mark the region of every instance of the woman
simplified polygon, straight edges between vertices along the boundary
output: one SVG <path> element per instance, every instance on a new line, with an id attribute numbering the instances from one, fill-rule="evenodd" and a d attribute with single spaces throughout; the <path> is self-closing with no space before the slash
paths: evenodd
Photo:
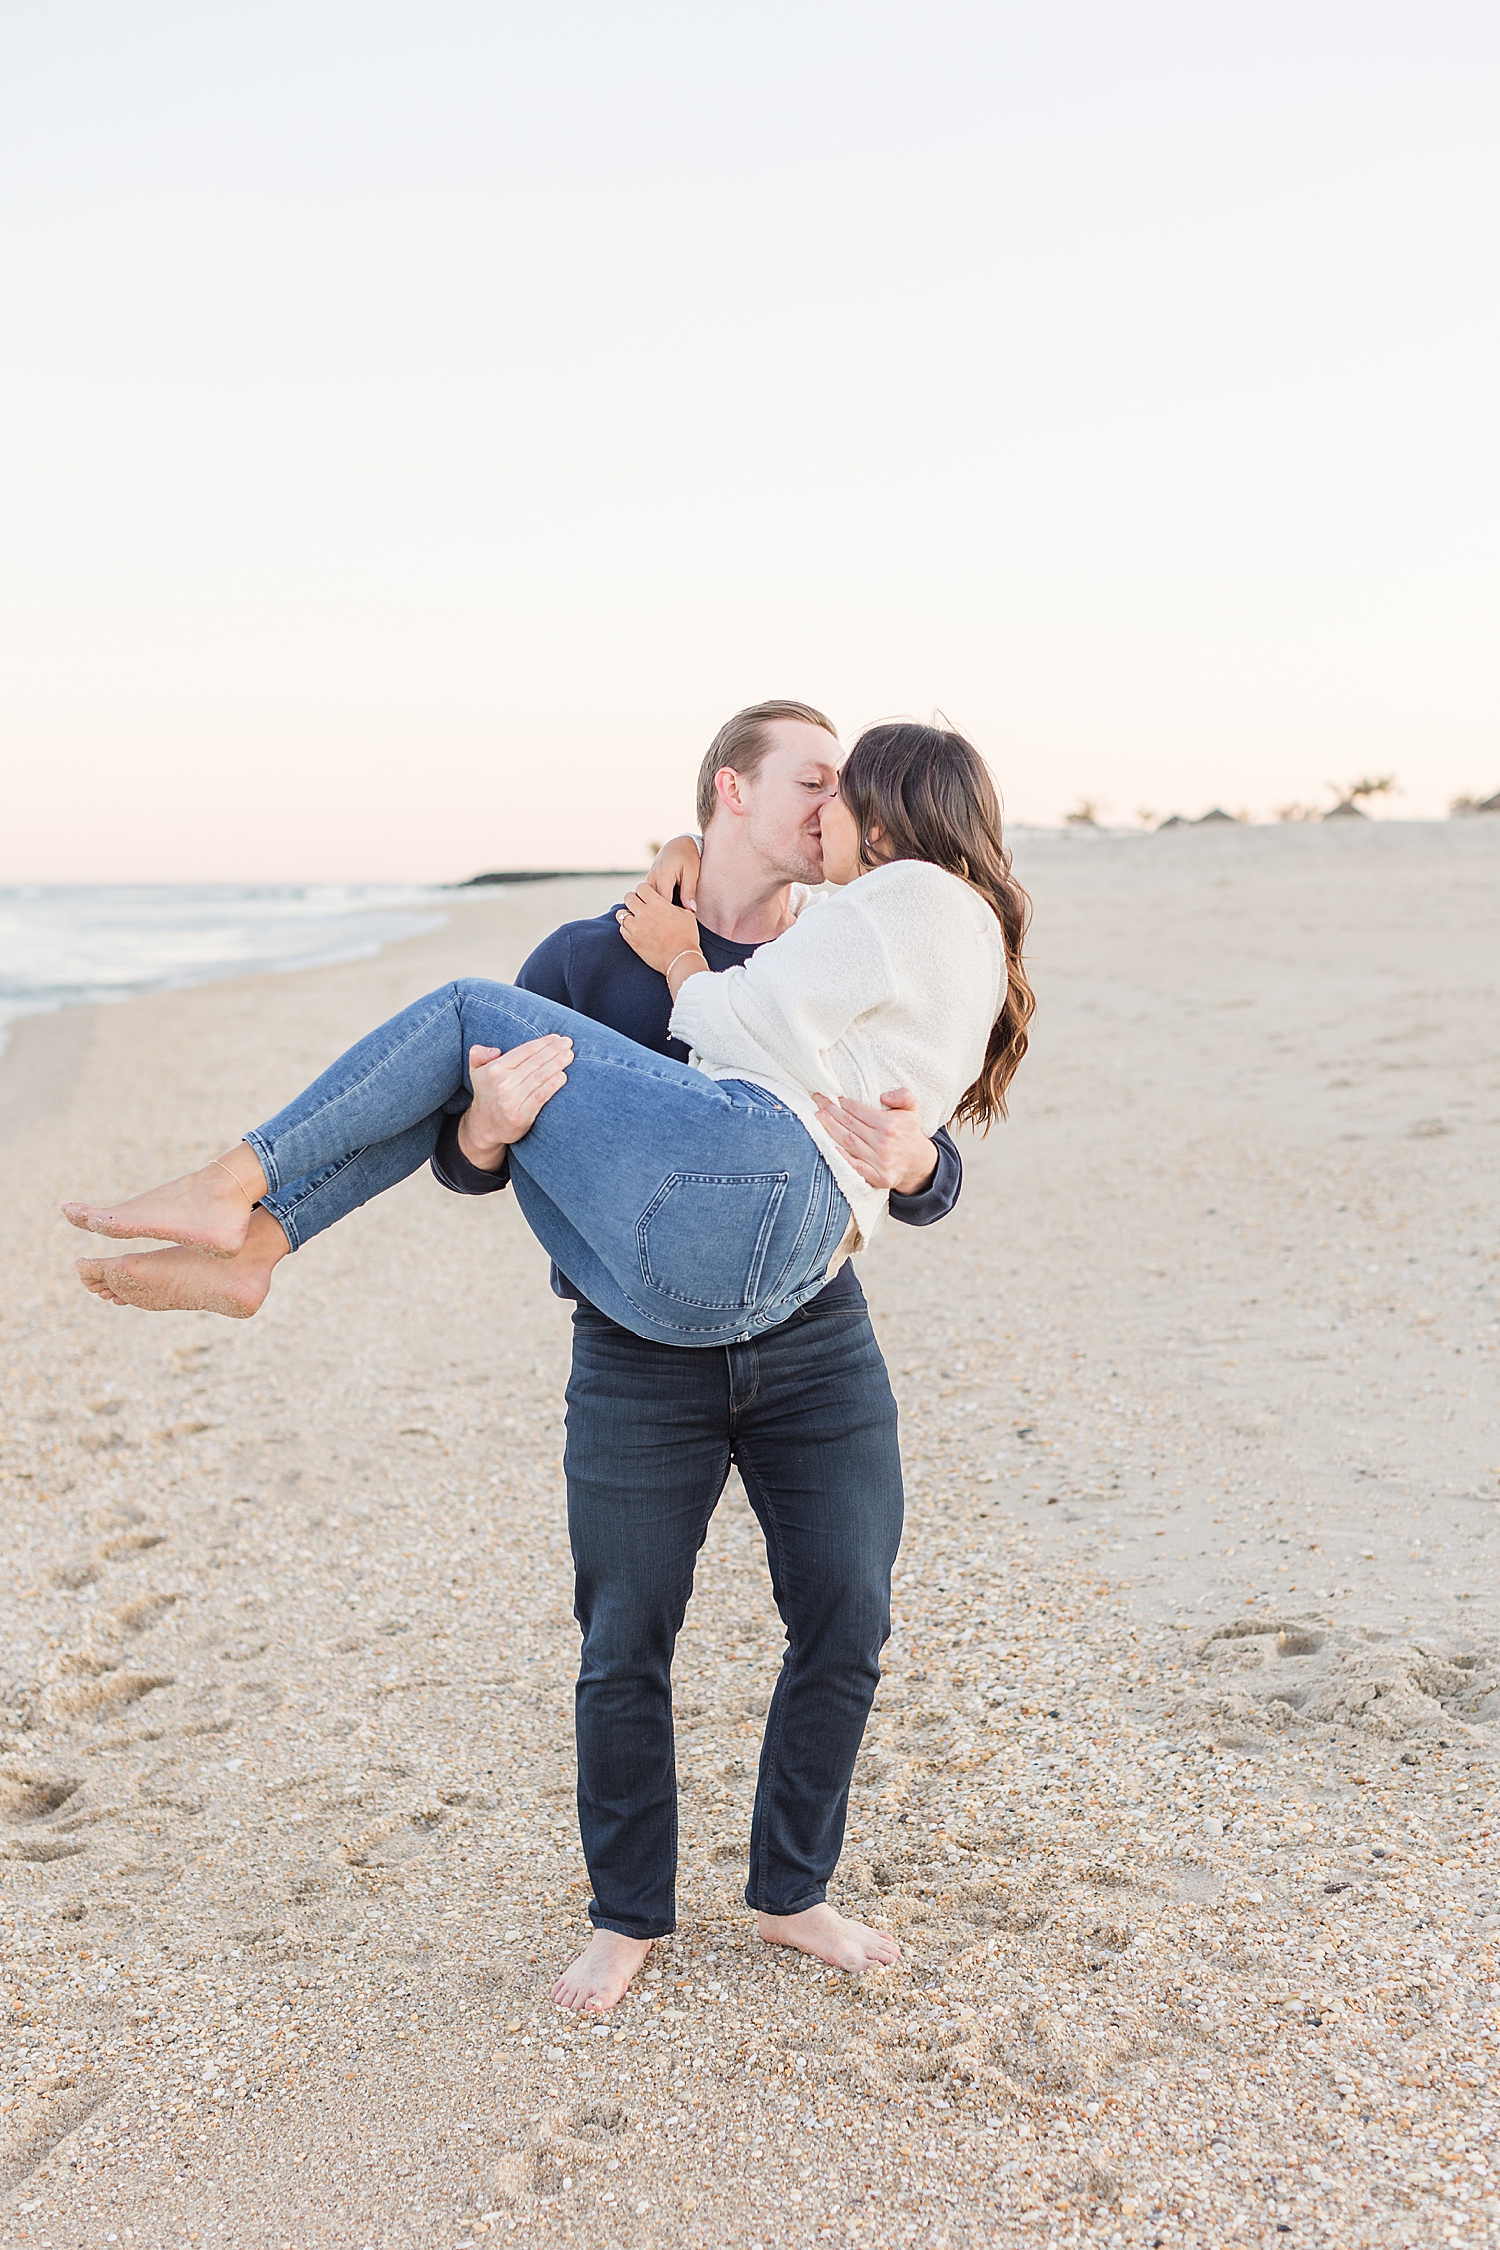
<path id="1" fill-rule="evenodd" d="M 78 1262 L 85 1284 L 105 1299 L 153 1310 L 204 1309 L 244 1318 L 260 1307 L 279 1259 L 429 1157 L 445 1113 L 460 1110 L 481 1147 L 494 1072 L 504 1056 L 513 1120 L 519 1067 L 526 1099 L 521 1138 L 510 1137 L 511 1176 L 524 1214 L 544 1246 L 595 1307 L 640 1337 L 702 1348 L 748 1338 L 792 1315 L 884 1222 L 887 1201 L 846 1155 L 819 1112 L 842 1095 L 872 1102 L 894 1084 L 911 1087 L 926 1131 L 953 1117 L 988 1126 L 1025 1051 L 1032 1000 L 1020 957 L 1029 902 L 1011 876 L 994 786 L 978 754 L 956 733 L 893 724 L 868 731 L 854 747 L 822 822 L 824 873 L 841 890 L 741 967 L 714 975 L 699 951 L 695 917 L 646 888 L 631 893 L 619 918 L 626 943 L 669 980 L 673 1032 L 693 1050 L 688 1067 L 658 1056 L 559 1005 L 509 986 L 467 979 L 426 996 L 360 1042 L 282 1112 L 202 1170 L 113 1207 L 64 1205 L 71 1223 L 105 1236 L 169 1240 L 173 1250 Z"/>

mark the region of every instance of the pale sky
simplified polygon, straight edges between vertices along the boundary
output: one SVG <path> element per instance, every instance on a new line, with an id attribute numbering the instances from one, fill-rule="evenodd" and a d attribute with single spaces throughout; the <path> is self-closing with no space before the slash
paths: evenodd
<path id="1" fill-rule="evenodd" d="M 625 865 L 690 817 L 695 764 L 722 718 L 766 694 L 821 703 L 846 736 L 882 715 L 944 711 L 989 756 L 1014 819 L 1049 822 L 1087 795 L 1116 817 L 1318 799 L 1325 782 L 1394 769 L 1407 818 L 1498 788 L 1500 19 L 1492 5 L 1339 0 L 924 0 L 682 0 L 225 5 L 225 0 L 0 8 L 0 180 L 5 338 L 0 356 L 1 880 L 459 877 L 481 867 Z"/>

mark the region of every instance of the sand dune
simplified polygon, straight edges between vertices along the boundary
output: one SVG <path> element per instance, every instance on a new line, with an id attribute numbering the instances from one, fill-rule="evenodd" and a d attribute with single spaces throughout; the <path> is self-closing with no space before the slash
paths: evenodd
<path id="1" fill-rule="evenodd" d="M 1494 1742 L 1500 1710 L 1497 1186 L 1500 1151 L 1500 827 L 1349 828 L 1022 838 L 1021 870 L 1037 896 L 1038 1034 L 1006 1127 L 968 1149 L 965 1201 L 943 1228 L 888 1235 L 862 1268 L 902 1400 L 911 1504 L 888 1672 L 858 1777 L 840 1899 L 900 1932 L 907 1965 L 858 1984 L 755 1947 L 738 1900 L 759 1732 L 780 1649 L 753 1518 L 732 1490 L 717 1514 L 677 1667 L 683 1795 L 683 1928 L 607 2025 L 557 2021 L 546 1989 L 586 1927 L 570 1780 L 572 1621 L 559 1459 L 568 1320 L 508 1196 L 469 1206 L 420 1177 L 289 1263 L 256 1322 L 127 1314 L 77 1289 L 58 1199 L 139 1184 L 225 1143 L 377 1017 L 455 972 L 506 973 L 553 922 L 606 904 L 607 886 L 576 881 L 458 900 L 449 926 L 366 963 L 204 988 L 21 1025 L 0 1065 L 5 1661 L 0 1818 L 9 2031 L 0 2122 L 0 2243 L 390 2244 L 477 2238 L 635 2246 L 1099 2241 L 1439 2243 L 1497 2232 Z"/>

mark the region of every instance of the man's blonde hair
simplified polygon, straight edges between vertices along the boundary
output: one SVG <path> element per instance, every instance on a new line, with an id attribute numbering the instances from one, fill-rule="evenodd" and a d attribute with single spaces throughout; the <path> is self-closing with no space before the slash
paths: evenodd
<path id="1" fill-rule="evenodd" d="M 714 781 L 720 770 L 731 769 L 744 776 L 753 776 L 770 747 L 769 725 L 778 720 L 798 721 L 821 728 L 837 739 L 831 720 L 812 706 L 792 700 L 769 700 L 739 711 L 719 729 L 703 759 L 697 781 L 697 815 L 700 831 L 705 830 L 719 802 Z"/>

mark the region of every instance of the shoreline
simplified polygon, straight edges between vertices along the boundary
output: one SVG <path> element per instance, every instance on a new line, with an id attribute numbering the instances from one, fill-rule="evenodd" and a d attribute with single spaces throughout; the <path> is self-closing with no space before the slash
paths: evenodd
<path id="1" fill-rule="evenodd" d="M 6 931 L 7 944 L 24 960 L 29 945 L 34 964 L 28 985 L 12 977 L 10 989 L 0 990 L 0 1055 L 12 1026 L 32 1017 L 103 1005 L 247 975 L 289 974 L 373 956 L 385 946 L 440 926 L 445 914 L 416 886 L 370 886 L 368 894 L 351 900 L 344 896 L 353 886 L 142 885 L 12 886 L 9 897 L 0 891 L 0 911 L 8 912 L 15 926 Z M 49 940 L 33 919 L 41 906 L 50 907 L 58 922 L 53 942 L 57 974 L 49 980 L 39 973 Z M 260 917 L 261 949 L 245 952 L 246 921 Z M 136 962 L 139 972 L 123 982 L 118 975 L 121 955 Z M 336 908 L 326 903 L 333 893 L 341 894 Z M 268 904 L 284 911 L 267 916 Z"/>
<path id="2" fill-rule="evenodd" d="M 834 2235 L 898 2250 L 941 2208 L 949 2238 L 1020 2246 L 1055 2228 L 1210 2245 L 1283 2224 L 1351 2247 L 1433 2239 L 1496 2111 L 1494 1747 L 1500 1692 L 1492 1406 L 1500 1336 L 1493 1010 L 1500 846 L 1445 848 L 1457 822 L 1368 854 L 1290 850 L 1139 853 L 1106 836 L 1017 865 L 1036 893 L 1037 1035 L 1005 1129 L 964 1143 L 965 1198 L 941 1228 L 889 1231 L 858 1265 L 900 1402 L 910 1501 L 886 1672 L 855 1781 L 837 1902 L 900 1935 L 907 1965 L 853 1984 L 755 1943 L 739 1896 L 756 1757 L 781 1645 L 756 1524 L 733 1482 L 715 1517 L 676 1661 L 683 1841 L 679 1931 L 607 2026 L 557 2020 L 546 1990 L 587 1929 L 571 1792 L 572 1597 L 559 1458 L 570 1324 L 509 1195 L 470 1205 L 419 1175 L 287 1263 L 256 1321 L 134 1315 L 79 1291 L 56 1200 L 161 1176 L 234 1137 L 371 1023 L 453 973 L 507 974 L 552 921 L 605 906 L 614 887 L 470 894 L 443 928 L 343 966 L 232 980 L 31 1019 L 0 1066 L 0 1499 L 10 1550 L 0 1784 L 0 1910 L 20 2014 L 0 2080 L 0 2191 L 10 2236 L 63 2246 L 219 2229 L 252 2246 L 504 2238 L 708 2250 Z"/>

